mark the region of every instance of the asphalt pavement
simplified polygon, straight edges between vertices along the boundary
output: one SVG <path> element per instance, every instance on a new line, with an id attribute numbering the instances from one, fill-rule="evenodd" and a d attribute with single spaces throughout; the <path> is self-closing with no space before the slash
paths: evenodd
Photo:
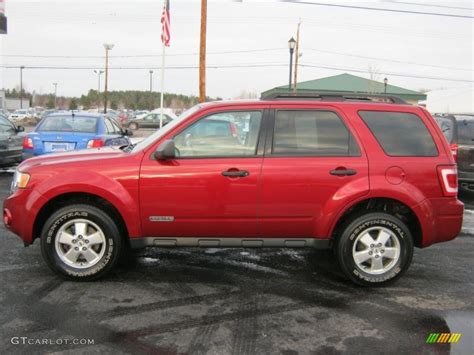
<path id="1" fill-rule="evenodd" d="M 474 212 L 468 210 L 462 235 L 453 241 L 416 251 L 411 268 L 399 281 L 390 287 L 370 289 L 354 286 L 341 276 L 331 252 L 323 252 L 304 249 L 149 249 L 139 254 L 128 265 L 120 266 L 109 278 L 89 283 L 64 281 L 52 273 L 42 261 L 39 244 L 24 248 L 20 239 L 0 226 L 0 353 L 60 353 L 73 354 L 92 353 L 225 354 L 377 354 L 474 354 L 473 263 L 474 249 Z M 429 333 L 463 333 L 458 344 L 425 344 Z M 0 177 L 0 198 L 7 197 L 11 174 L 3 173 Z"/>

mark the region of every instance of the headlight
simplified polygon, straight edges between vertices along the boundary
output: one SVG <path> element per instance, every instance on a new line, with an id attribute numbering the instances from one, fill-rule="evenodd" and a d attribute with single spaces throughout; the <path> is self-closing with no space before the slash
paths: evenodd
<path id="1" fill-rule="evenodd" d="M 16 170 L 14 174 L 12 182 L 10 191 L 12 194 L 16 192 L 19 188 L 21 189 L 25 188 L 28 184 L 30 178 L 30 174 L 19 172 L 21 171 Z"/>

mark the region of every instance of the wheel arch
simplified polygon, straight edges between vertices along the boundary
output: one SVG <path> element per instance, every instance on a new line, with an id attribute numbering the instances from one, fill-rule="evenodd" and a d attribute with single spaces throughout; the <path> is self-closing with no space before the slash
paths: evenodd
<path id="1" fill-rule="evenodd" d="M 329 235 L 333 238 L 338 238 L 346 225 L 353 219 L 366 213 L 379 212 L 383 212 L 388 213 L 402 220 L 408 227 L 413 238 L 413 242 L 416 247 L 422 247 L 423 243 L 423 229 L 421 225 L 420 220 L 415 211 L 404 202 L 396 199 L 384 197 L 368 197 L 349 206 L 341 212 L 336 222 L 332 227 Z"/>
<path id="2" fill-rule="evenodd" d="M 104 198 L 95 194 L 83 192 L 70 192 L 66 193 L 60 194 L 49 200 L 43 205 L 37 214 L 33 225 L 32 238 L 34 239 L 39 238 L 42 229 L 46 221 L 53 212 L 68 205 L 81 203 L 91 205 L 99 208 L 109 215 L 116 222 L 121 234 L 125 241 L 128 241 L 129 231 L 124 218 L 120 212 L 111 202 Z"/>

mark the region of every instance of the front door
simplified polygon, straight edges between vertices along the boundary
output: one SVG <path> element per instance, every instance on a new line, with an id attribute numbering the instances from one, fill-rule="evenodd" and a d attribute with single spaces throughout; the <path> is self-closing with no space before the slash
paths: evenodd
<path id="1" fill-rule="evenodd" d="M 368 168 L 367 158 L 361 150 L 343 119 L 341 114 L 329 109 L 313 109 L 299 110 L 282 108 L 274 110 L 268 134 L 262 173 L 261 205 L 259 211 L 259 234 L 263 237 L 279 237 L 284 238 L 293 237 L 306 238 L 322 236 L 320 227 L 324 218 L 337 212 L 337 207 L 342 205 L 347 198 L 365 194 L 369 191 Z"/>
<path id="2" fill-rule="evenodd" d="M 178 237 L 255 237 L 257 233 L 257 194 L 260 178 L 263 150 L 260 134 L 263 118 L 263 110 L 249 110 L 247 111 L 211 113 L 199 119 L 174 136 L 177 158 L 163 162 L 146 156 L 143 161 L 140 176 L 140 197 L 142 226 L 145 236 Z"/>

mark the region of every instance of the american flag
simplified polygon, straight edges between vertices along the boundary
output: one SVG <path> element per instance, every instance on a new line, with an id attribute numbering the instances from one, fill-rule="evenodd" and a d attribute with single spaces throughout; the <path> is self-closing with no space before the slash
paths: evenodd
<path id="1" fill-rule="evenodd" d="M 165 46 L 169 46 L 170 40 L 170 14 L 169 10 L 170 8 L 169 4 L 169 0 L 165 0 L 164 4 L 161 18 L 162 28 L 162 34 L 161 36 L 162 42 Z"/>

